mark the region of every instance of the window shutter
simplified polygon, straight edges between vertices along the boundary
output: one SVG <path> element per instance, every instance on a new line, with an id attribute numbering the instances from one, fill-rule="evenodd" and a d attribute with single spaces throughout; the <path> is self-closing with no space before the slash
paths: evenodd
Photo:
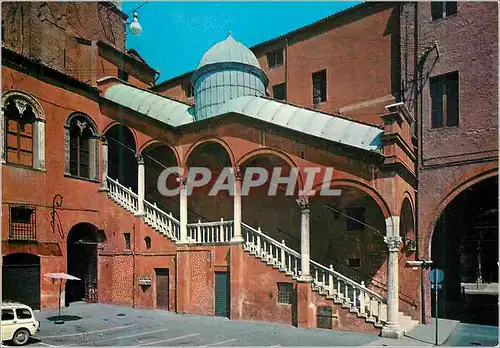
<path id="1" fill-rule="evenodd" d="M 431 118 L 432 128 L 438 128 L 443 126 L 443 100 L 442 81 L 439 77 L 431 80 L 430 84 L 431 92 Z"/>
<path id="2" fill-rule="evenodd" d="M 459 101 L 458 78 L 458 73 L 453 73 L 448 76 L 446 83 L 447 108 L 447 113 L 446 126 L 457 126 L 459 123 Z"/>
<path id="3" fill-rule="evenodd" d="M 455 1 L 447 1 L 445 2 L 446 16 L 448 16 L 453 15 L 457 13 L 457 2 Z"/>

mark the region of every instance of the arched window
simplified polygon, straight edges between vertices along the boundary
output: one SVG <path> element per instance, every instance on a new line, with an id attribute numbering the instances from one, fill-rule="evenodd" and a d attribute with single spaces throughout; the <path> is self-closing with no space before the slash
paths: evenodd
<path id="1" fill-rule="evenodd" d="M 66 164 L 65 171 L 66 175 L 94 180 L 98 180 L 98 152 L 97 148 L 98 144 L 98 137 L 95 124 L 87 115 L 80 113 L 74 113 L 69 117 L 65 127 L 66 143 Z"/>
<path id="2" fill-rule="evenodd" d="M 43 111 L 39 103 L 32 96 L 20 91 L 7 91 L 2 98 L 2 107 L 1 128 L 4 140 L 2 144 L 2 162 L 25 166 L 43 170 L 45 166 L 44 135 L 44 116 Z"/>

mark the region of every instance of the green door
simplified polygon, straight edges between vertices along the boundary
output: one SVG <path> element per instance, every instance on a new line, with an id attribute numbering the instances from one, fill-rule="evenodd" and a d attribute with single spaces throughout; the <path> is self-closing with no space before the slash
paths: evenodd
<path id="1" fill-rule="evenodd" d="M 229 317 L 230 306 L 229 302 L 230 298 L 229 289 L 229 276 L 228 272 L 215 272 L 215 315 L 223 317 Z"/>

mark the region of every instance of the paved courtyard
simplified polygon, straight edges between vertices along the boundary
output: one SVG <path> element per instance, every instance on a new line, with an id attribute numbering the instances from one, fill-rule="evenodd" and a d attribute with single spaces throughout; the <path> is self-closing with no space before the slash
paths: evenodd
<path id="1" fill-rule="evenodd" d="M 405 337 L 400 340 L 385 339 L 373 335 L 320 329 L 301 329 L 286 325 L 257 322 L 233 321 L 223 318 L 207 316 L 182 315 L 167 311 L 134 309 L 129 307 L 97 304 L 74 303 L 68 308 L 63 308 L 61 313 L 65 320 L 64 324 L 55 324 L 57 310 L 36 312 L 37 319 L 41 321 L 41 329 L 29 344 L 34 347 L 87 346 L 263 346 L 271 347 L 286 346 L 431 346 L 434 341 L 434 325 L 420 325 Z M 451 321 L 440 320 L 440 344 L 448 346 L 494 346 L 498 341 L 498 327 L 463 324 Z"/>

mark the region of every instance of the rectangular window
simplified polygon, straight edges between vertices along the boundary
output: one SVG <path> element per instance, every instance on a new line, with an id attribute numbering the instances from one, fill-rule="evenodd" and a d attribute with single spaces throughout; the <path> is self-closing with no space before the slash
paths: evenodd
<path id="1" fill-rule="evenodd" d="M 124 233 L 125 249 L 130 249 L 131 247 L 130 233 Z"/>
<path id="2" fill-rule="evenodd" d="M 327 92 L 326 73 L 326 69 L 319 71 L 312 74 L 313 90 L 313 104 L 318 104 L 327 100 Z"/>
<path id="3" fill-rule="evenodd" d="M 440 128 L 446 126 L 458 126 L 459 122 L 459 85 L 458 72 L 454 72 L 430 78 L 431 110 L 431 124 L 432 128 Z"/>
<path id="4" fill-rule="evenodd" d="M 268 65 L 270 69 L 276 67 L 282 66 L 283 64 L 283 49 L 280 49 L 275 51 L 267 53 L 267 57 Z"/>
<path id="5" fill-rule="evenodd" d="M 432 20 L 436 20 L 447 17 L 453 15 L 457 14 L 457 2 L 455 1 L 433 1 L 435 2 L 431 2 L 431 12 Z"/>
<path id="6" fill-rule="evenodd" d="M 32 241 L 36 240 L 36 212 L 35 207 L 31 206 L 23 205 L 9 205 L 9 240 L 25 240 Z"/>
<path id="7" fill-rule="evenodd" d="M 32 318 L 31 311 L 25 308 L 17 308 L 16 311 L 16 315 L 18 319 L 28 319 Z"/>
<path id="8" fill-rule="evenodd" d="M 365 208 L 363 207 L 359 207 L 357 208 L 351 208 L 346 210 L 346 215 L 347 213 L 348 217 L 346 217 L 346 230 L 349 231 L 358 231 L 366 229 L 364 225 L 365 221 Z"/>
<path id="9" fill-rule="evenodd" d="M 185 83 L 184 84 L 183 89 L 184 87 L 185 96 L 186 98 L 190 98 L 194 96 L 193 86 L 191 82 L 189 81 Z"/>
<path id="10" fill-rule="evenodd" d="M 33 124 L 27 123 L 20 120 L 11 119 L 7 118 L 6 120 L 7 126 L 6 133 L 6 162 L 16 164 L 27 166 L 32 166 L 33 160 Z"/>
<path id="11" fill-rule="evenodd" d="M 128 81 L 129 75 L 128 73 L 122 70 L 118 70 L 118 78 L 126 82 Z"/>
<path id="12" fill-rule="evenodd" d="M 282 84 L 274 85 L 273 88 L 273 93 L 274 99 L 279 100 L 285 100 L 286 98 L 286 84 L 284 83 L 280 83 Z"/>
<path id="13" fill-rule="evenodd" d="M 293 284 L 291 283 L 283 283 L 279 282 L 278 284 L 277 282 L 278 288 L 278 303 L 285 304 L 293 304 L 294 297 L 293 294 Z"/>
<path id="14" fill-rule="evenodd" d="M 350 258 L 349 257 L 348 262 L 349 267 L 358 268 L 360 267 L 360 258 Z"/>

